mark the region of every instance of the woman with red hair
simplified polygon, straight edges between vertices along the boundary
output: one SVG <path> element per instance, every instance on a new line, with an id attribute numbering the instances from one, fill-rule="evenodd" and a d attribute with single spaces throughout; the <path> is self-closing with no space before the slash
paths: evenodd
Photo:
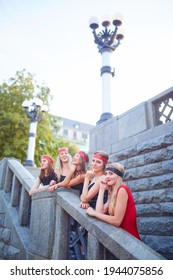
<path id="1" fill-rule="evenodd" d="M 48 155 L 43 155 L 41 158 L 41 167 L 39 176 L 36 178 L 36 182 L 35 183 L 32 187 L 29 193 L 29 195 L 31 195 L 36 192 L 45 190 L 49 188 L 50 182 L 52 183 L 50 184 L 56 184 L 57 182 L 57 177 L 54 171 L 53 164 L 53 159 Z"/>

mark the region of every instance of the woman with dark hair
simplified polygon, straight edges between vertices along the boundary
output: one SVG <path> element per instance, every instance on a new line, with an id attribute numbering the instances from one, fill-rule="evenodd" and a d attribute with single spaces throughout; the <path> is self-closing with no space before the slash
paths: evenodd
<path id="1" fill-rule="evenodd" d="M 85 174 L 87 170 L 87 164 L 89 160 L 88 156 L 84 151 L 80 151 L 76 153 L 72 159 L 72 163 L 69 171 L 67 175 L 64 180 L 54 185 L 49 188 L 50 191 L 53 191 L 58 188 L 63 187 L 75 189 L 80 191 L 80 193 L 82 192 L 83 184 L 85 176 Z"/>
<path id="2" fill-rule="evenodd" d="M 57 182 L 57 177 L 54 171 L 53 164 L 53 159 L 48 155 L 43 155 L 41 158 L 41 167 L 39 176 L 36 178 L 36 182 L 35 183 L 32 187 L 29 193 L 29 195 L 31 195 L 36 192 L 45 190 L 49 188 L 51 181 L 51 184 L 56 184 Z"/>
<path id="3" fill-rule="evenodd" d="M 137 227 L 136 218 L 136 209 L 134 200 L 131 192 L 128 186 L 123 183 L 124 167 L 119 163 L 112 163 L 106 166 L 105 176 L 102 176 L 100 183 L 99 189 L 99 193 L 96 205 L 96 209 L 89 207 L 87 210 L 87 214 L 93 217 L 95 217 L 105 222 L 113 225 L 122 228 L 134 236 L 138 239 L 140 238 Z M 104 201 L 104 194 L 108 189 L 108 199 L 106 203 Z"/>
<path id="4" fill-rule="evenodd" d="M 109 157 L 107 153 L 103 151 L 96 151 L 98 152 L 94 153 L 91 163 L 91 170 L 88 170 L 85 175 L 84 185 L 83 186 L 83 190 L 80 198 L 81 200 L 80 207 L 84 209 L 89 208 L 87 207 L 92 206 L 94 208 L 96 203 L 99 190 L 99 185 L 101 176 L 104 174 L 107 162 L 108 162 Z M 107 194 L 105 191 L 105 199 L 107 198 Z"/>

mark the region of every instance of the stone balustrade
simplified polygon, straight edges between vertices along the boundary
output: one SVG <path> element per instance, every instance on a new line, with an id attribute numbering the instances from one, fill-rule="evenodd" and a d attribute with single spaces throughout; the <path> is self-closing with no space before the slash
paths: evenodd
<path id="1" fill-rule="evenodd" d="M 87 252 L 86 259 L 102 260 L 107 258 L 107 252 L 111 253 L 111 258 L 116 259 L 165 259 L 159 254 L 142 242 L 138 240 L 120 228 L 118 228 L 87 216 L 85 210 L 79 207 L 79 198 L 78 194 L 69 189 L 59 189 L 57 192 L 51 193 L 48 190 L 33 194 L 31 199 L 28 193 L 35 179 L 33 177 L 17 159 L 3 159 L 0 165 L 0 243 L 1 253 L 0 257 L 6 259 L 55 259 L 64 260 L 68 259 L 69 225 L 69 221 L 72 217 L 87 233 Z"/>

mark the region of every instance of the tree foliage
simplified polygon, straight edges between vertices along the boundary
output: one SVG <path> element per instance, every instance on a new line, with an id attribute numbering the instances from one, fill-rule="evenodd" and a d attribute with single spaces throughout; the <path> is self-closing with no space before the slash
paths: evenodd
<path id="1" fill-rule="evenodd" d="M 16 72 L 15 77 L 9 79 L 8 82 L 3 82 L 0 86 L 0 148 L 0 159 L 7 157 L 12 157 L 19 158 L 23 164 L 27 158 L 28 141 L 28 137 L 30 121 L 27 117 L 23 107 L 22 106 L 23 101 L 27 99 L 29 100 L 35 97 L 39 98 L 49 107 L 50 102 L 52 99 L 49 88 L 43 84 L 39 85 L 32 75 L 25 70 Z M 57 139 L 57 132 L 60 128 L 58 124 L 59 118 L 48 113 L 47 112 L 39 122 L 37 128 L 37 132 L 35 154 L 35 162 L 38 167 L 40 164 L 40 157 L 44 154 L 50 154 L 55 160 L 57 156 L 57 150 L 59 147 L 66 146 L 68 147 L 72 155 L 77 151 L 77 147 L 62 139 L 63 138 Z"/>

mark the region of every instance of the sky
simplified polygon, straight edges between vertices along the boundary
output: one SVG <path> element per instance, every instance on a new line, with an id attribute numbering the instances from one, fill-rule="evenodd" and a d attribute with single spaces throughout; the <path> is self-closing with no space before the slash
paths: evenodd
<path id="1" fill-rule="evenodd" d="M 14 77 L 16 72 L 25 69 L 34 75 L 39 84 L 43 83 L 50 88 L 53 99 L 49 111 L 55 115 L 90 124 L 95 125 L 102 113 L 102 79 L 100 75 L 100 70 L 102 66 L 102 59 L 93 38 L 92 30 L 89 26 L 89 19 L 93 16 L 97 16 L 100 24 L 99 30 L 103 30 L 101 23 L 106 14 L 112 18 L 118 12 L 123 16 L 122 26 L 124 33 L 124 39 L 119 46 L 111 55 L 111 67 L 115 67 L 115 75 L 111 80 L 111 113 L 115 116 L 121 115 L 130 109 L 164 91 L 173 86 L 172 68 L 173 64 L 173 0 L 167 0 L 62 0 L 0 0 L 0 83 Z M 113 29 L 111 24 L 110 29 Z"/>

